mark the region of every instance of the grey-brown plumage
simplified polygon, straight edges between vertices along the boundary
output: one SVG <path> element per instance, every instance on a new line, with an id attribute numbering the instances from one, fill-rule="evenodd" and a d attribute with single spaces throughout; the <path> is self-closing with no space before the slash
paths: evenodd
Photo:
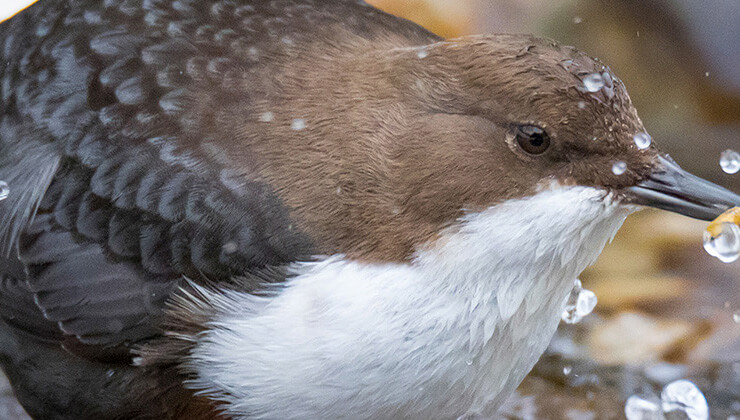
<path id="1" fill-rule="evenodd" d="M 529 36 L 493 35 L 445 41 L 416 25 L 355 1 L 174 0 L 42 1 L 0 26 L 0 179 L 9 183 L 12 194 L 0 204 L 0 313 L 4 320 L 0 349 L 3 364 L 25 408 L 38 418 L 213 418 L 222 402 L 194 396 L 182 383 L 198 374 L 183 361 L 219 311 L 206 297 L 235 291 L 251 298 L 286 282 L 287 264 L 310 261 L 315 255 L 331 255 L 362 264 L 410 265 L 415 253 L 458 225 L 464 214 L 536 194 L 546 184 L 598 187 L 614 196 L 707 219 L 739 199 L 734 194 L 685 175 L 653 147 L 637 150 L 631 136 L 644 130 L 623 84 L 606 67 L 573 48 Z M 582 77 L 596 72 L 605 80 L 600 90 L 584 90 Z M 610 170 L 615 161 L 626 161 L 627 171 L 617 175 Z"/>
<path id="2" fill-rule="evenodd" d="M 48 1 L 38 3 L 0 26 L 0 110 L 0 178 L 10 183 L 11 196 L 0 204 L 0 247 L 3 251 L 0 310 L 6 322 L 6 335 L 17 334 L 22 348 L 39 347 L 39 352 L 3 350 L 5 365 L 28 412 L 41 418 L 174 417 L 184 407 L 167 407 L 165 390 L 144 393 L 135 382 L 148 380 L 128 367 L 131 346 L 160 333 L 157 325 L 165 300 L 184 275 L 199 283 L 226 281 L 260 267 L 277 266 L 312 255 L 313 243 L 295 227 L 269 185 L 249 176 L 249 162 L 233 162 L 223 144 L 233 139 L 222 128 L 223 109 L 238 108 L 244 118 L 255 118 L 251 103 L 268 92 L 259 88 L 244 90 L 238 84 L 256 82 L 251 75 L 268 62 L 265 58 L 288 46 L 289 39 L 310 37 L 315 28 L 337 25 L 368 39 L 390 32 L 405 34 L 418 42 L 433 38 L 424 30 L 356 2 L 231 1 Z M 96 391 L 101 398 L 88 399 L 74 381 L 109 384 Z M 50 388 L 30 386 L 28 378 L 58 378 Z M 124 375 L 105 376 L 108 369 L 84 360 L 104 361 Z M 39 214 L 28 224 L 37 205 Z M 67 358 L 76 360 L 65 369 Z M 62 354 L 65 350 L 83 358 Z"/>

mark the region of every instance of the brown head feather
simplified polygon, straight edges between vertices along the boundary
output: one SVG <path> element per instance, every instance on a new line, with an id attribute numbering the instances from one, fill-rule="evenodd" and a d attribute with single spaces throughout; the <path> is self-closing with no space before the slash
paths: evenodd
<path id="1" fill-rule="evenodd" d="M 632 140 L 633 135 L 644 130 L 624 87 L 608 68 L 570 47 L 563 47 L 552 41 L 527 36 L 493 35 L 463 38 L 415 47 L 391 37 L 373 42 L 349 37 L 341 46 L 319 41 L 296 43 L 266 59 L 281 62 L 279 66 L 268 65 L 257 79 L 265 91 L 253 99 L 254 115 L 241 116 L 237 105 L 225 119 L 235 137 L 230 150 L 237 161 L 248 162 L 249 172 L 272 185 L 291 210 L 298 227 L 313 237 L 322 253 L 342 253 L 361 260 L 402 261 L 461 216 L 464 209 L 482 209 L 507 199 L 531 195 L 542 181 L 618 188 L 633 184 L 645 176 L 654 162 L 655 149 L 637 150 Z M 553 143 L 547 153 L 533 158 L 518 149 L 512 138 L 518 124 L 536 124 L 548 132 Z M 582 78 L 594 72 L 606 78 L 606 86 L 596 93 L 585 92 Z M 617 177 L 610 169 L 617 160 L 626 160 L 628 172 Z"/>

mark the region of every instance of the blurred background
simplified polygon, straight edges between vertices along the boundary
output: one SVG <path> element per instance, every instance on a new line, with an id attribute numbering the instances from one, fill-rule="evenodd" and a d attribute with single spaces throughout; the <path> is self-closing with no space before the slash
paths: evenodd
<path id="1" fill-rule="evenodd" d="M 624 402 L 631 394 L 656 401 L 664 384 L 683 378 L 693 381 L 707 397 L 711 419 L 740 420 L 740 261 L 726 265 L 704 253 L 701 235 L 707 224 L 664 212 L 646 210 L 632 216 L 595 265 L 581 276 L 584 287 L 595 292 L 599 302 L 594 312 L 576 325 L 562 324 L 548 351 L 502 411 L 500 419 L 625 419 Z M 573 45 L 609 65 L 627 87 L 645 125 L 657 145 L 676 159 L 686 170 L 740 192 L 740 174 L 726 175 L 718 164 L 720 153 L 726 149 L 740 150 L 740 0 L 368 0 L 381 9 L 412 20 L 445 37 L 494 32 L 530 33 Z"/>
<path id="2" fill-rule="evenodd" d="M 561 419 L 578 420 L 625 419 L 624 402 L 632 394 L 655 400 L 664 384 L 683 377 L 694 382 L 708 398 L 711 419 L 740 420 L 740 261 L 726 265 L 704 253 L 700 239 L 706 224 L 671 214 L 646 210 L 631 217 L 595 266 L 581 276 L 585 288 L 595 291 L 599 301 L 595 312 L 576 325 L 562 324 L 549 350 L 501 412 L 500 419 Z M 625 83 L 647 129 L 660 148 L 672 155 L 685 169 L 740 192 L 740 174 L 726 175 L 718 164 L 720 152 L 729 148 L 740 151 L 740 0 L 368 0 L 374 6 L 416 22 L 445 37 L 488 32 L 531 33 L 572 45 L 605 62 Z M 7 384 L 0 377 L 0 418 L 24 419 Z M 30 0 L 0 0 L 0 14 L 17 4 L 18 9 Z"/>

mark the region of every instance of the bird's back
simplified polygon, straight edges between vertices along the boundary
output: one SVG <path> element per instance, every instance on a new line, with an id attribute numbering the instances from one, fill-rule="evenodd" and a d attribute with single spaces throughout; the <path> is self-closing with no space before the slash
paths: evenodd
<path id="1" fill-rule="evenodd" d="M 129 365 L 134 347 L 162 334 L 159 324 L 166 300 L 186 276 L 199 285 L 211 285 L 307 259 L 317 251 L 316 244 L 293 224 L 289 210 L 268 182 L 258 176 L 259 159 L 246 152 L 236 157 L 232 152 L 240 119 L 266 121 L 273 117 L 257 109 L 280 98 L 272 77 L 302 58 L 305 45 L 323 44 L 329 50 L 352 38 L 356 46 L 389 37 L 410 45 L 428 42 L 436 38 L 414 24 L 386 15 L 358 1 L 76 1 L 41 1 L 0 26 L 0 179 L 9 183 L 10 195 L 0 203 L 0 313 L 4 320 L 0 350 L 5 367 L 22 402 L 31 413 L 43 418 L 119 417 L 123 418 L 177 416 L 185 410 L 202 410 L 188 401 L 166 404 L 161 399 L 189 398 L 173 372 L 146 373 Z M 243 287 L 256 291 L 266 282 L 284 280 L 270 273 Z M 257 130 L 248 134 L 254 138 L 270 136 Z M 275 111 L 288 104 L 274 102 Z"/>

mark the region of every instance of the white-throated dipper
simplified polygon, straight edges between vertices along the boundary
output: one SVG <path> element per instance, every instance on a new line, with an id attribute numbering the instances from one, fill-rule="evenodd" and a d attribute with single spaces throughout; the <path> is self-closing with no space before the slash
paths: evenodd
<path id="1" fill-rule="evenodd" d="M 607 67 L 570 47 L 525 35 L 487 35 L 444 40 L 414 24 L 383 13 L 360 1 L 44 0 L 0 26 L 0 179 L 9 183 L 10 195 L 0 203 L 0 315 L 0 359 L 22 404 L 33 417 L 47 419 L 402 419 L 442 419 L 491 414 L 526 375 L 550 340 L 575 277 L 594 260 L 630 212 L 644 204 L 707 220 L 740 203 L 740 196 L 686 173 L 653 145 L 640 149 L 632 138 L 645 131 L 623 85 Z"/>

